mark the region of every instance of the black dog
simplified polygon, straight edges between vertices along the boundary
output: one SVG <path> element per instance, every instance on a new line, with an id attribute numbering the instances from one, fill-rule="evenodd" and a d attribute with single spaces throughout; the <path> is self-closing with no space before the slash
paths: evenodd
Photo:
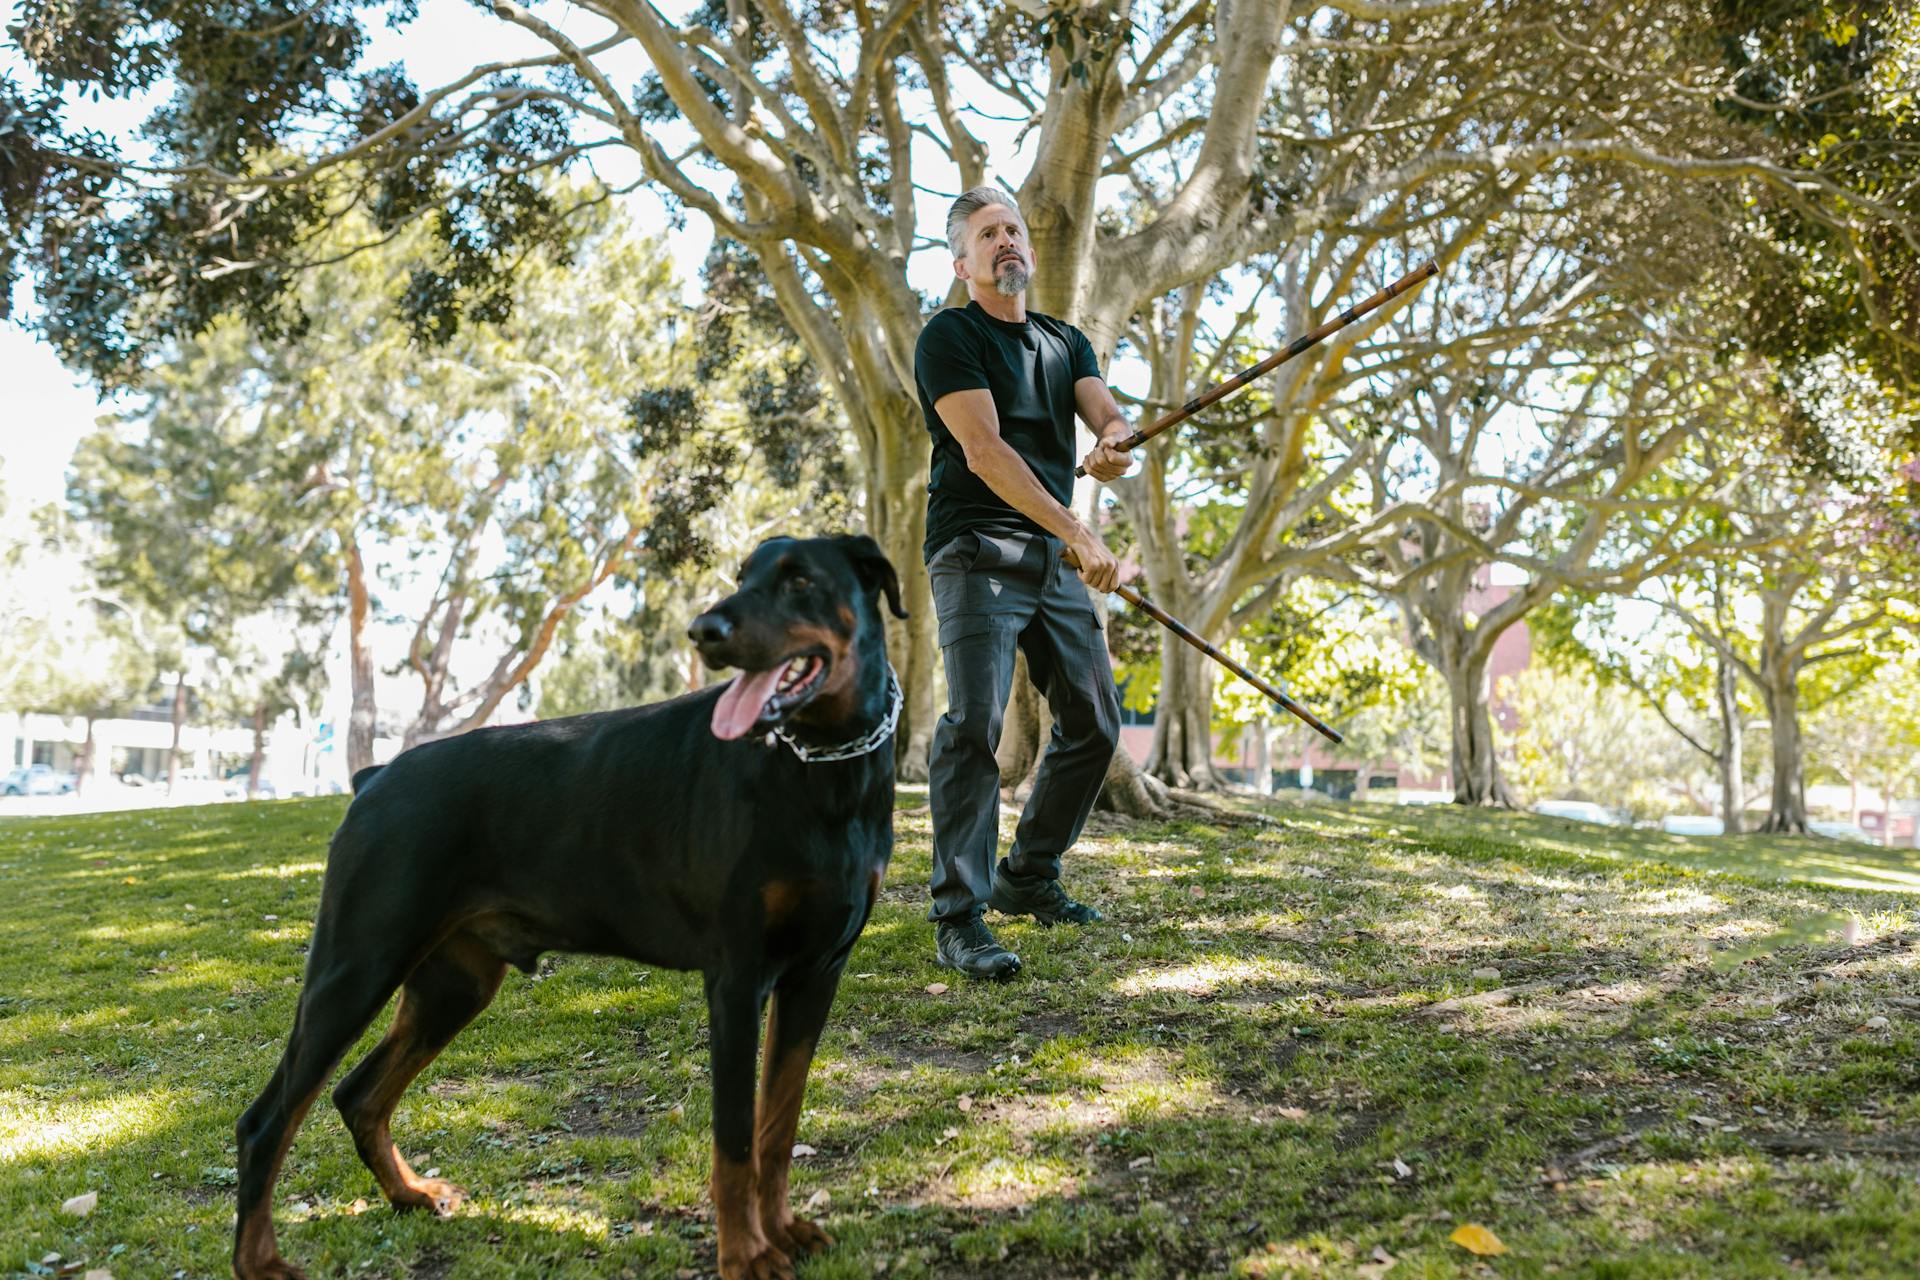
<path id="1" fill-rule="evenodd" d="M 743 669 L 731 683 L 652 706 L 483 731 L 424 745 L 354 779 L 362 787 L 333 838 L 294 1028 L 272 1080 L 238 1123 L 238 1220 L 233 1266 L 240 1280 L 300 1277 L 277 1253 L 270 1192 L 296 1128 L 343 1054 L 396 991 L 401 993 L 390 1031 L 333 1092 L 360 1154 L 393 1206 L 449 1213 L 464 1193 L 414 1173 L 390 1139 L 389 1120 L 406 1085 L 493 999 L 509 963 L 531 972 L 543 950 L 601 953 L 704 974 L 711 1026 L 714 1150 L 711 1182 L 721 1275 L 728 1280 L 791 1277 L 791 1258 L 831 1243 L 821 1229 L 790 1211 L 787 1174 L 807 1071 L 848 954 L 869 915 L 891 852 L 894 781 L 892 730 L 901 697 L 885 656 L 878 594 L 903 618 L 897 574 L 870 537 L 763 542 L 745 562 L 738 591 L 695 620 L 689 631 L 707 665 Z M 756 1104 L 755 1072 L 760 1015 L 771 999 L 765 1069 Z"/>

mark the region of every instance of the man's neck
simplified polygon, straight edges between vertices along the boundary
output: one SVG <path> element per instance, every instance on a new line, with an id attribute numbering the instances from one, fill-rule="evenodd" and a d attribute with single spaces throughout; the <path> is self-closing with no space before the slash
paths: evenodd
<path id="1" fill-rule="evenodd" d="M 1027 315 L 1024 289 L 1020 294 L 1009 296 L 1003 295 L 993 288 L 970 287 L 969 292 L 972 299 L 983 311 L 997 319 L 1011 323 L 1025 323 Z"/>

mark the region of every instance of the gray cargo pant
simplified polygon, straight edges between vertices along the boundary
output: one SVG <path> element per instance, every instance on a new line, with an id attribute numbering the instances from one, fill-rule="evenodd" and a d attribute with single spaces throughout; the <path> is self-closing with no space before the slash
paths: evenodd
<path id="1" fill-rule="evenodd" d="M 1093 599 L 1076 573 L 1062 562 L 1063 543 L 1043 534 L 968 532 L 951 539 L 928 563 L 949 691 L 949 709 L 936 726 L 929 753 L 930 806 L 933 830 L 932 920 L 966 921 L 982 913 L 992 889 L 998 840 L 999 771 L 995 758 L 1015 666 L 1015 645 L 1026 654 L 1032 680 L 1046 697 L 1055 725 L 1003 870 L 1057 880 L 1063 852 L 1076 840 L 1101 787 L 1118 741 L 1120 710 L 1101 621 Z"/>

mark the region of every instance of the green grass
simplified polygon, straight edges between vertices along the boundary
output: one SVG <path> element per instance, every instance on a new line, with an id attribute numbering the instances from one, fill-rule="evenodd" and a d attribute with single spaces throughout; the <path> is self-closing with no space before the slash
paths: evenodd
<path id="1" fill-rule="evenodd" d="M 1003 928 L 1029 966 L 1017 985 L 982 989 L 935 969 L 924 912 L 929 830 L 923 795 L 902 793 L 897 856 L 875 918 L 857 946 L 809 1087 L 794 1185 L 840 1242 L 801 1270 L 805 1280 L 884 1276 L 1164 1277 L 1380 1274 L 1379 1248 L 1402 1277 L 1902 1276 L 1920 1274 L 1920 1061 L 1914 1054 L 1920 947 L 1911 894 L 1915 869 L 1877 851 L 1819 841 L 1685 840 L 1514 815 L 1328 806 L 1275 811 L 1278 823 L 1184 822 L 1143 827 L 1098 823 L 1069 860 L 1070 884 L 1110 917 L 1091 931 Z M 74 1260 L 126 1277 L 224 1276 L 232 1215 L 233 1120 L 267 1077 L 289 1025 L 325 847 L 343 802 L 328 799 L 0 824 L 0 1276 L 43 1274 Z M 276 1194 L 282 1248 L 317 1277 L 693 1276 L 712 1272 L 704 1010 L 696 977 L 558 956 L 534 980 L 519 975 L 402 1101 L 395 1135 L 417 1169 L 439 1169 L 475 1194 L 452 1221 L 391 1214 L 324 1101 L 301 1131 Z M 1469 1221 L 1493 1230 L 1512 1252 L 1481 1262 L 1446 1239 Z M 91 1189 L 101 1196 L 90 1218 L 61 1217 L 61 1201 Z"/>

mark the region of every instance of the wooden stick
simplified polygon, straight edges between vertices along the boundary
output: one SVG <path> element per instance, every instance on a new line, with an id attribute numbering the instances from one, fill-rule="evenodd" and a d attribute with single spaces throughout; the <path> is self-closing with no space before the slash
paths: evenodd
<path id="1" fill-rule="evenodd" d="M 1121 597 L 1140 609 L 1176 635 L 1250 684 L 1274 703 L 1297 717 L 1335 744 L 1343 743 L 1343 736 L 1310 711 L 1293 700 L 1270 683 L 1230 657 L 1159 607 L 1126 585 L 1120 584 L 1114 589 Z"/>
<path id="2" fill-rule="evenodd" d="M 1438 264 L 1430 260 L 1363 301 L 1294 341 L 1281 351 L 1242 371 L 1114 445 L 1122 451 L 1130 451 L 1145 441 L 1185 420 L 1204 408 L 1269 372 L 1394 298 L 1415 288 L 1439 272 Z M 1084 466 L 1076 468 L 1075 477 L 1086 475 Z"/>
<path id="3" fill-rule="evenodd" d="M 1123 599 L 1141 610 L 1186 642 L 1234 673 L 1283 709 L 1298 717 L 1333 743 L 1338 744 L 1344 740 L 1340 733 L 1267 681 L 1236 661 L 1181 622 L 1125 584 L 1117 584 L 1114 589 Z M 1069 548 L 1062 555 L 1068 565 L 1078 568 L 1077 559 Z"/>

